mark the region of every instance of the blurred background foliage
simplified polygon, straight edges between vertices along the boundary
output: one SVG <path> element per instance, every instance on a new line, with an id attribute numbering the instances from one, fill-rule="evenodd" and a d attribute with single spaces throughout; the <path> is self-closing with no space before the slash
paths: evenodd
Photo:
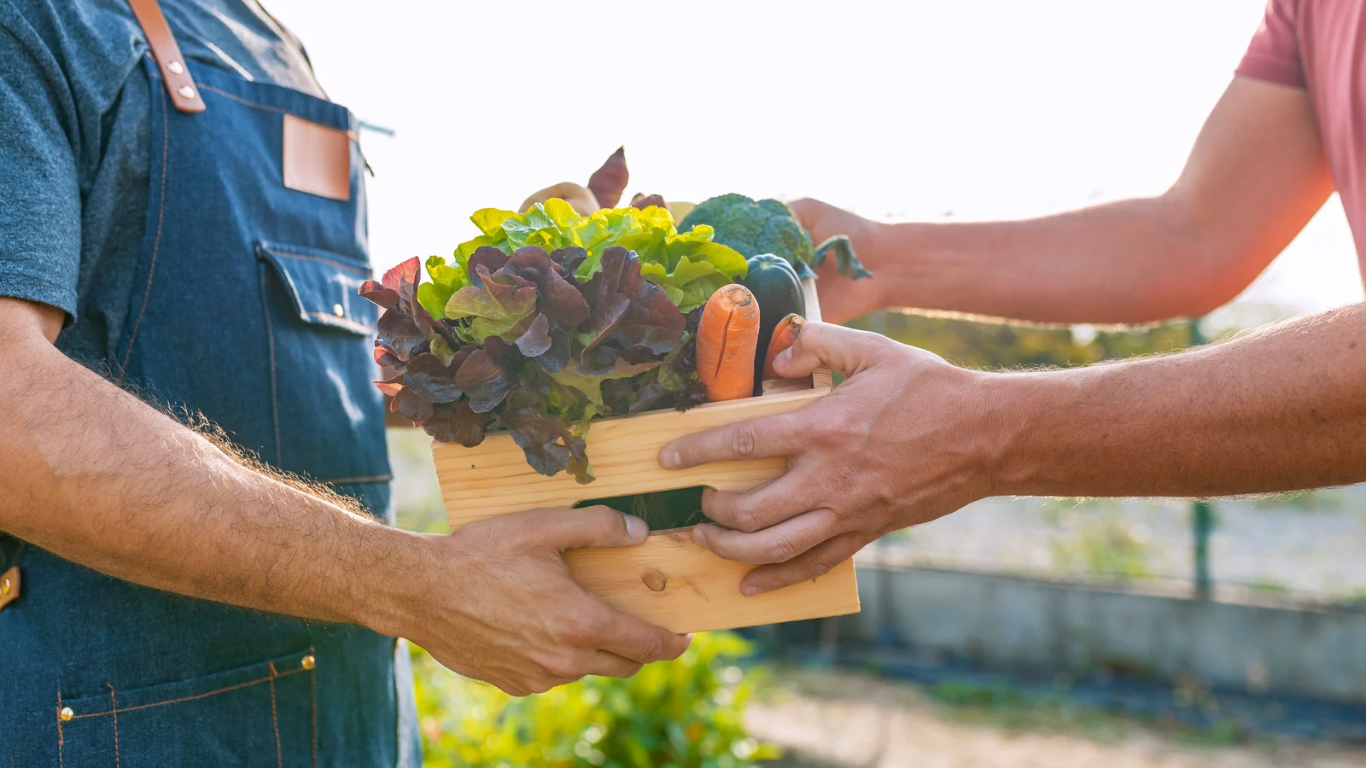
<path id="1" fill-rule="evenodd" d="M 1157 325 L 1108 329 L 1091 326 L 1053 327 L 1007 324 L 988 319 L 956 315 L 889 311 L 874 313 L 849 325 L 853 327 L 878 332 L 904 343 L 931 351 L 958 365 L 981 369 L 1049 367 L 1067 367 L 1150 354 L 1176 351 L 1191 346 L 1191 322 L 1184 320 Z"/>
<path id="2" fill-rule="evenodd" d="M 469 680 L 446 670 L 420 649 L 413 648 L 417 703 L 426 764 L 435 768 L 470 766 L 497 768 L 596 766 L 607 768 L 744 768 L 778 756 L 776 748 L 748 738 L 742 718 L 745 706 L 764 677 L 763 668 L 740 666 L 752 651 L 747 641 L 732 633 L 698 633 L 688 651 L 678 661 L 650 664 L 633 678 L 625 680 L 593 677 L 534 696 L 517 699 L 485 684 Z"/>

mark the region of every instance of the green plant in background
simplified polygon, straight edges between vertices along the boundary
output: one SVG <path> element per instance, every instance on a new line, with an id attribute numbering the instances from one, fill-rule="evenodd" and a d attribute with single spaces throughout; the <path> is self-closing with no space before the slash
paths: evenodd
<path id="1" fill-rule="evenodd" d="M 431 438 L 423 430 L 407 428 L 386 429 L 389 459 L 395 478 L 391 486 L 394 504 L 397 508 L 397 526 L 410 531 L 425 533 L 449 533 L 449 527 L 434 464 Z"/>
<path id="2" fill-rule="evenodd" d="M 1079 339 L 1068 328 L 1054 328 L 986 322 L 956 317 L 890 311 L 872 314 L 849 325 L 879 332 L 898 341 L 931 351 L 956 364 L 981 369 L 1080 365 L 1147 354 L 1177 351 L 1190 345 L 1190 327 L 1186 320 L 1152 326 L 1098 331 L 1093 338 Z"/>
<path id="3" fill-rule="evenodd" d="M 1324 489 L 1292 492 L 1288 493 L 1253 497 L 1247 500 L 1249 507 L 1255 510 L 1275 510 L 1289 508 L 1301 512 L 1336 512 L 1348 507 L 1352 500 L 1339 488 Z"/>
<path id="4" fill-rule="evenodd" d="M 1076 527 L 1078 520 L 1100 513 L 1113 513 L 1121 509 L 1121 504 L 1117 499 L 1103 498 L 1068 498 L 1046 497 L 1039 500 L 1042 519 L 1051 525 L 1059 527 Z"/>
<path id="5" fill-rule="evenodd" d="M 764 672 L 760 668 L 742 669 L 736 664 L 752 652 L 748 642 L 730 632 L 697 634 L 691 647 L 678 661 L 649 665 L 632 679 L 590 678 L 539 695 L 519 699 L 449 672 L 420 650 L 414 650 L 417 703 L 427 766 L 469 766 L 499 768 L 598 766 L 609 768 L 744 768 L 778 756 L 776 748 L 749 739 L 741 716 Z"/>
<path id="6" fill-rule="evenodd" d="M 1076 535 L 1068 541 L 1056 542 L 1052 545 L 1054 562 L 1062 568 L 1087 571 L 1125 579 L 1138 579 L 1151 578 L 1152 574 L 1147 565 L 1147 548 L 1145 540 L 1136 534 L 1120 515 L 1112 513 L 1101 513 L 1081 522 Z"/>
<path id="7" fill-rule="evenodd" d="M 1252 590 L 1266 593 L 1283 594 L 1287 594 L 1291 592 L 1290 588 L 1281 582 L 1269 577 L 1262 576 L 1251 579 L 1247 584 L 1247 587 Z"/>

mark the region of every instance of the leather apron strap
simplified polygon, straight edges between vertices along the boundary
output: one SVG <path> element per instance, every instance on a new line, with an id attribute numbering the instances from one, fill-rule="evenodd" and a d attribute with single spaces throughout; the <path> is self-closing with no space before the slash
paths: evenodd
<path id="1" fill-rule="evenodd" d="M 172 101 L 177 110 L 184 113 L 196 113 L 205 111 L 205 105 L 157 0 L 128 0 L 134 15 L 145 35 Z"/>

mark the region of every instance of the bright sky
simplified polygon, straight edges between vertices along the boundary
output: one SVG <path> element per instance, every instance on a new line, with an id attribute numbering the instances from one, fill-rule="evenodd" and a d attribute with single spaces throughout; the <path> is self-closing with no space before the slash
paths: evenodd
<path id="1" fill-rule="evenodd" d="M 446 254 L 474 233 L 467 216 L 482 206 L 514 207 L 531 192 L 562 180 L 582 182 L 617 146 L 625 144 L 632 173 L 630 192 L 660 193 L 670 200 L 693 200 L 736 190 L 755 197 L 816 196 L 874 217 L 929 220 L 1021 217 L 1164 190 L 1176 176 L 1203 120 L 1226 84 L 1261 16 L 1265 0 L 1064 0 L 715 1 L 653 3 L 455 2 L 428 0 L 261 0 L 303 39 L 328 94 L 366 121 L 393 128 L 395 137 L 366 133 L 362 144 L 376 175 L 370 182 L 372 256 L 381 268 L 413 255 Z M 1241 301 L 1279 304 L 1303 313 L 1362 299 L 1354 247 L 1336 197 Z"/>

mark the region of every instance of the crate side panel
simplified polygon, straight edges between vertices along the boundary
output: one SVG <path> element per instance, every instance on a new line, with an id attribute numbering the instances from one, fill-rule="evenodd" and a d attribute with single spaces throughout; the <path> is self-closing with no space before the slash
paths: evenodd
<path id="1" fill-rule="evenodd" d="M 723 560 L 694 541 L 689 530 L 653 534 L 642 546 L 619 549 L 589 549 L 566 552 L 566 561 L 575 580 L 614 608 L 679 633 L 716 630 L 857 613 L 860 608 L 853 559 L 839 564 L 822 577 L 753 597 L 744 597 L 738 589 L 742 578 L 755 566 Z"/>
<path id="2" fill-rule="evenodd" d="M 598 480 L 582 486 L 565 472 L 549 478 L 530 471 L 522 451 L 507 434 L 491 435 L 475 448 L 443 443 L 432 444 L 436 467 L 451 529 L 472 521 L 528 509 L 571 506 L 579 501 L 707 485 L 720 490 L 745 490 L 783 475 L 788 466 L 784 458 L 739 462 L 719 462 L 684 470 L 664 470 L 658 466 L 657 454 L 669 442 L 684 435 L 738 421 L 790 412 L 826 394 L 829 390 L 811 390 L 701 406 L 687 412 L 665 411 L 594 422 L 587 435 L 588 453 Z"/>

